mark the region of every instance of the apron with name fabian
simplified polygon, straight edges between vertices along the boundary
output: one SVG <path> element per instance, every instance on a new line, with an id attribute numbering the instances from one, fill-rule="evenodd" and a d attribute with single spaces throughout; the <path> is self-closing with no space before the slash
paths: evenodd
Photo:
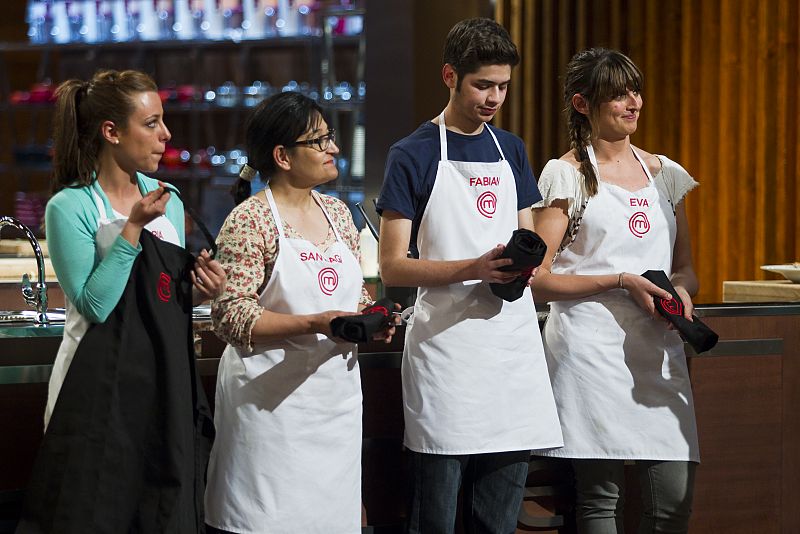
<path id="1" fill-rule="evenodd" d="M 254 345 L 252 353 L 229 345 L 222 355 L 217 383 L 215 422 L 218 436 L 211 454 L 206 501 L 207 523 L 217 528 L 238 533 L 303 534 L 356 534 L 361 532 L 361 476 L 362 398 L 356 348 L 352 343 L 338 343 L 321 334 L 310 334 Z M 324 252 L 305 239 L 287 237 L 270 189 L 264 190 L 279 234 L 278 253 L 273 272 L 258 301 L 265 309 L 282 314 L 311 314 L 329 310 L 357 311 L 363 280 L 360 267 L 315 193 L 316 200 L 336 235 L 336 242 Z"/>
<path id="2" fill-rule="evenodd" d="M 407 329 L 402 367 L 406 447 L 417 452 L 440 454 L 469 454 L 556 447 L 562 446 L 562 438 L 543 350 L 534 303 L 528 287 L 523 298 L 508 303 L 492 294 L 488 283 L 472 280 L 439 287 L 419 287 L 412 323 Z M 418 246 L 421 260 L 460 260 L 478 257 L 500 243 L 505 243 L 519 226 L 515 177 L 491 128 L 486 125 L 500 155 L 498 162 L 461 162 L 448 160 L 446 131 L 443 112 L 439 118 L 441 156 L 433 189 L 419 227 Z"/>
<path id="3" fill-rule="evenodd" d="M 65 335 L 57 364 L 61 372 L 51 382 L 51 415 L 34 467 L 17 533 L 196 533 L 203 527 L 202 506 L 205 469 L 213 433 L 211 417 L 196 370 L 191 320 L 191 284 L 189 272 L 195 262 L 191 254 L 179 245 L 157 239 L 147 230 L 140 235 L 141 251 L 134 262 L 124 293 L 105 322 L 91 325 L 83 317 L 71 324 L 71 336 Z M 98 249 L 105 254 L 124 224 L 106 217 L 103 202 L 94 193 L 101 216 L 97 235 Z M 178 235 L 166 218 L 155 225 L 157 230 Z"/>
<path id="4" fill-rule="evenodd" d="M 668 330 L 666 321 L 648 316 L 623 289 L 615 289 L 582 299 L 552 303 L 543 334 L 551 377 L 564 433 L 565 448 L 541 454 L 572 458 L 630 459 L 700 461 L 692 394 L 683 343 L 677 332 Z M 677 224 L 668 200 L 660 195 L 647 166 L 633 150 L 649 180 L 648 186 L 634 192 L 599 180 L 598 192 L 586 205 L 580 230 L 574 242 L 564 249 L 553 264 L 552 273 L 591 275 L 625 272 L 639 274 L 649 269 L 662 270 L 670 276 Z M 587 150 L 598 177 L 599 170 L 593 148 Z"/>

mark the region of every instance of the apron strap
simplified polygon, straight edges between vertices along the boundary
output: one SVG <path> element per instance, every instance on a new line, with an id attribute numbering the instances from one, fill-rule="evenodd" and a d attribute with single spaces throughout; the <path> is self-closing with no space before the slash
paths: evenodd
<path id="1" fill-rule="evenodd" d="M 312 190 L 312 195 L 320 208 L 321 208 L 330 226 L 334 232 L 337 241 L 342 241 L 337 227 L 334 223 L 317 192 Z"/>
<path id="2" fill-rule="evenodd" d="M 501 160 L 505 160 L 506 159 L 504 155 L 503 151 L 495 134 L 489 126 L 488 124 L 485 124 L 485 127 L 489 132 L 494 141 L 495 144 L 500 154 L 501 158 Z"/>
<path id="3" fill-rule="evenodd" d="M 282 220 L 279 213 L 271 191 L 271 188 L 267 185 L 264 190 L 269 205 L 275 222 L 276 223 L 279 240 L 285 239 Z"/>
<path id="4" fill-rule="evenodd" d="M 632 151 L 639 162 L 650 181 L 650 182 L 654 183 L 654 179 L 648 167 L 645 163 L 642 158 L 638 153 L 633 147 L 631 147 Z"/>
<path id="5" fill-rule="evenodd" d="M 103 200 L 94 188 L 97 183 L 96 179 L 91 188 L 92 195 L 96 206 L 99 212 L 100 216 L 99 220 L 107 219 L 107 214 Z"/>
<path id="6" fill-rule="evenodd" d="M 215 258 L 218 248 L 215 239 L 199 216 L 183 199 L 179 191 L 173 187 L 167 186 L 166 185 L 165 190 L 177 196 L 183 204 L 185 210 L 201 231 L 208 243 L 211 251 L 211 257 Z"/>
<path id="7" fill-rule="evenodd" d="M 446 132 L 444 110 L 438 117 L 439 130 L 440 142 L 440 157 L 441 161 L 447 161 L 448 159 L 447 147 Z"/>

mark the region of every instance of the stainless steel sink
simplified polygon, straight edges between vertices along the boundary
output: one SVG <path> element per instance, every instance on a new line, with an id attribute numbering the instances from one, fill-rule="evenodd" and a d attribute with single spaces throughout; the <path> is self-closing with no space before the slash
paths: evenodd
<path id="1" fill-rule="evenodd" d="M 38 312 L 31 310 L 23 310 L 21 311 L 0 311 L 0 324 L 9 326 L 13 324 L 33 324 L 37 323 Z M 65 312 L 64 308 L 51 308 L 46 311 L 48 321 L 52 324 L 63 324 L 65 321 Z"/>

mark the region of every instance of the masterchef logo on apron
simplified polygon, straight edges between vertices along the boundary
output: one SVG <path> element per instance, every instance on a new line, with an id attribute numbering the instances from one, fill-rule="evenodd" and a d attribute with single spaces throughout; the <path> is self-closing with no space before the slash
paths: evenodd
<path id="1" fill-rule="evenodd" d="M 339 279 L 337 271 L 330 267 L 326 267 L 319 272 L 318 277 L 319 287 L 324 294 L 329 296 L 332 295 L 338 286 Z"/>
<path id="2" fill-rule="evenodd" d="M 650 230 L 650 223 L 645 213 L 640 211 L 635 213 L 630 217 L 628 226 L 630 231 L 635 237 L 640 238 Z"/>
<path id="3" fill-rule="evenodd" d="M 164 302 L 168 302 L 171 297 L 171 292 L 170 288 L 171 278 L 167 273 L 161 272 L 159 276 L 157 287 L 157 295 L 160 300 Z"/>
<path id="4" fill-rule="evenodd" d="M 476 204 L 479 214 L 487 218 L 492 218 L 496 211 L 497 207 L 497 198 L 496 194 L 490 191 L 485 191 L 478 196 Z M 484 176 L 482 177 L 469 177 L 469 184 L 471 187 L 484 186 L 500 186 L 500 176 Z"/>

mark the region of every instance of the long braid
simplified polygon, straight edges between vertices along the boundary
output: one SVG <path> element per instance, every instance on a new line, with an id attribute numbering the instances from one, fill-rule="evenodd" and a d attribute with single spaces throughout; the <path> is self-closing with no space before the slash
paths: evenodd
<path id="1" fill-rule="evenodd" d="M 586 117 L 578 112 L 570 105 L 568 122 L 569 126 L 570 147 L 576 150 L 576 155 L 577 159 L 580 163 L 580 171 L 583 176 L 585 189 L 589 196 L 594 196 L 598 190 L 598 179 L 593 165 L 592 165 L 588 154 L 587 147 L 590 142 L 590 126 Z"/>

